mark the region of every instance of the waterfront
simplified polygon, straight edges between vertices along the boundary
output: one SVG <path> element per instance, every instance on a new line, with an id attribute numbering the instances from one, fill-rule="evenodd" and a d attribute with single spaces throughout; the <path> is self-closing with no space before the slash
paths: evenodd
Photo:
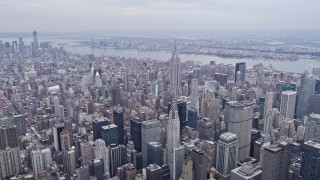
<path id="1" fill-rule="evenodd" d="M 171 56 L 171 52 L 155 51 L 157 52 L 145 51 L 141 51 L 126 49 L 110 49 L 92 48 L 88 46 L 82 46 L 79 41 L 87 41 L 91 38 L 80 36 L 49 36 L 47 37 L 40 37 L 39 42 L 49 41 L 54 47 L 62 46 L 63 45 L 67 51 L 83 55 L 88 54 L 93 54 L 96 56 L 122 56 L 128 58 L 132 57 L 133 58 L 144 59 L 148 58 L 156 60 L 169 60 Z M 202 64 L 207 64 L 211 61 L 215 61 L 217 63 L 230 64 L 234 65 L 239 62 L 246 62 L 248 67 L 252 67 L 253 65 L 261 63 L 265 66 L 269 66 L 271 64 L 275 70 L 283 71 L 287 72 L 300 73 L 307 69 L 309 62 L 309 71 L 314 66 L 320 67 L 320 61 L 311 59 L 299 59 L 295 61 L 289 61 L 281 60 L 281 61 L 261 59 L 246 59 L 224 58 L 216 56 L 206 55 L 180 54 L 182 62 L 193 60 Z M 19 38 L 0 38 L 4 42 L 8 42 L 17 41 Z M 32 40 L 29 36 L 28 38 L 23 38 L 24 44 L 30 44 Z"/>
<path id="2" fill-rule="evenodd" d="M 223 58 L 215 56 L 203 55 L 180 54 L 181 61 L 183 62 L 192 60 L 199 63 L 203 64 L 207 64 L 211 61 L 215 61 L 217 63 L 230 64 L 234 65 L 239 62 L 246 62 L 248 68 L 254 65 L 261 63 L 265 66 L 269 66 L 271 64 L 275 70 L 283 71 L 287 72 L 300 73 L 307 69 L 308 60 L 310 65 L 311 66 L 315 66 L 320 67 L 320 61 L 315 60 L 301 59 L 294 61 L 282 61 L 255 59 L 257 60 L 251 59 L 243 59 Z M 128 50 L 106 49 L 92 49 L 89 47 L 81 46 L 83 47 L 66 47 L 66 50 L 76 53 L 83 54 L 93 54 L 97 56 L 102 56 L 100 55 L 109 56 L 118 56 L 138 58 L 148 58 L 158 60 L 169 60 L 172 54 L 168 52 L 141 52 L 134 50 Z"/>

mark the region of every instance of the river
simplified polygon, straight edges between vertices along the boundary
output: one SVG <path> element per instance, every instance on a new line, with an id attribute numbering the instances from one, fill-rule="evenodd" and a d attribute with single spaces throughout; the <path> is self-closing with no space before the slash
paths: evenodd
<path id="1" fill-rule="evenodd" d="M 122 56 L 127 58 L 131 57 L 138 58 L 148 58 L 158 60 L 169 60 L 171 56 L 171 53 L 159 51 L 160 52 L 143 52 L 135 50 L 104 49 L 96 48 L 92 49 L 91 47 L 87 46 L 82 46 L 76 41 L 91 39 L 89 38 L 74 38 L 68 38 L 56 36 L 52 36 L 48 37 L 39 37 L 38 41 L 41 42 L 46 41 L 50 41 L 53 46 L 59 46 L 63 45 L 67 51 L 84 55 L 87 54 L 93 54 L 96 56 L 102 56 L 100 55 L 109 56 Z M 295 61 L 281 61 L 257 59 L 242 59 L 224 58 L 215 56 L 207 55 L 180 54 L 181 62 L 192 60 L 199 63 L 203 64 L 207 64 L 211 61 L 215 61 L 217 63 L 230 64 L 234 65 L 239 62 L 246 62 L 247 67 L 251 67 L 256 64 L 261 63 L 266 66 L 272 65 L 275 70 L 283 71 L 287 72 L 300 73 L 307 69 L 308 64 L 309 62 L 309 70 L 311 70 L 311 66 L 315 66 L 320 67 L 320 61 L 311 59 L 299 59 Z M 18 38 L 0 38 L 4 42 L 11 42 L 14 40 L 18 41 Z M 24 38 L 23 40 L 25 44 L 30 44 L 33 38 Z"/>

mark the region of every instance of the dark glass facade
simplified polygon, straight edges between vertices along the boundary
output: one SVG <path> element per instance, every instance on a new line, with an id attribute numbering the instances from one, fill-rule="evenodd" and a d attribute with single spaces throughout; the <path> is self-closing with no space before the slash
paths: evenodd
<path id="1" fill-rule="evenodd" d="M 135 150 L 139 152 L 141 152 L 142 148 L 141 133 L 141 124 L 142 120 L 140 118 L 134 117 L 136 118 L 132 118 L 130 122 L 131 138 L 131 139 L 134 143 Z"/>
<path id="2" fill-rule="evenodd" d="M 198 113 L 196 108 L 188 108 L 188 114 L 187 118 L 188 116 L 187 121 L 188 119 L 187 124 L 188 126 L 193 128 L 196 129 L 197 127 Z"/>
<path id="3" fill-rule="evenodd" d="M 124 135 L 125 137 L 124 130 L 124 115 L 122 111 L 123 110 L 118 109 L 114 109 L 113 112 L 113 114 L 114 124 L 118 126 L 118 132 L 119 144 L 124 144 Z"/>
<path id="4" fill-rule="evenodd" d="M 101 134 L 101 139 L 105 141 L 105 143 L 107 146 L 111 144 L 118 144 L 118 127 L 116 125 L 112 124 L 113 125 L 103 126 L 102 125 Z"/>
<path id="5" fill-rule="evenodd" d="M 301 171 L 300 169 L 301 180 L 316 180 L 320 179 L 320 141 L 318 140 L 311 140 L 313 141 L 306 142 L 303 146 L 303 153 L 301 161 Z"/>
<path id="6" fill-rule="evenodd" d="M 101 138 L 101 130 L 102 126 L 106 126 L 110 124 L 110 123 L 111 122 L 106 119 L 105 119 L 102 121 L 95 120 L 92 122 L 93 128 L 93 140 L 95 140 Z"/>

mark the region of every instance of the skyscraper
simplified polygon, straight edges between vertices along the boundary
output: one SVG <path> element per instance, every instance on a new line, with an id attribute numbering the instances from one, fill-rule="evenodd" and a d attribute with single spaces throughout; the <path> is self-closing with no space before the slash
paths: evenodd
<path id="1" fill-rule="evenodd" d="M 137 171 L 133 164 L 126 164 L 125 166 L 124 164 L 125 171 L 125 175 L 127 180 L 135 180 L 136 174 L 137 176 Z"/>
<path id="2" fill-rule="evenodd" d="M 273 125 L 273 116 L 272 112 L 269 111 L 264 117 L 264 131 L 262 131 L 266 134 L 270 135 L 271 133 L 271 132 Z"/>
<path id="3" fill-rule="evenodd" d="M 265 118 L 268 112 L 269 114 L 270 110 L 271 112 L 273 108 L 273 93 L 274 92 L 268 91 L 265 96 L 264 112 L 263 117 Z"/>
<path id="4" fill-rule="evenodd" d="M 180 134 L 182 133 L 182 129 L 187 125 L 187 103 L 186 101 L 182 99 L 178 99 L 176 102 L 179 118 L 180 124 Z M 169 105 L 169 114 L 170 112 L 171 106 L 171 102 Z"/>
<path id="5" fill-rule="evenodd" d="M 183 128 L 187 126 L 187 102 L 186 100 L 181 98 L 182 99 L 178 99 L 177 102 L 178 112 L 180 124 L 180 135 L 181 133 Z"/>
<path id="6" fill-rule="evenodd" d="M 110 121 L 107 119 L 96 119 L 92 121 L 93 131 L 93 140 L 97 140 L 97 139 L 101 138 L 101 132 L 102 126 L 105 126 L 110 124 Z"/>
<path id="7" fill-rule="evenodd" d="M 250 150 L 251 136 L 252 125 L 253 111 L 253 103 L 249 101 L 230 101 L 226 103 L 225 116 L 225 123 L 227 127 L 228 131 L 236 134 L 239 142 L 239 146 L 238 159 L 240 161 L 242 161 L 248 157 L 249 157 Z"/>
<path id="8" fill-rule="evenodd" d="M 103 159 L 104 161 L 104 171 L 107 177 L 109 178 L 110 174 L 109 173 L 109 162 L 110 164 L 109 157 L 109 149 L 110 148 L 106 147 L 105 143 L 102 139 L 99 139 L 95 140 L 95 147 L 94 149 L 95 159 Z"/>
<path id="9" fill-rule="evenodd" d="M 320 173 L 319 169 L 320 165 L 320 141 L 318 140 L 313 140 L 306 142 L 303 146 L 303 152 L 301 162 L 301 171 L 300 169 L 301 180 L 316 180 L 320 179 Z"/>
<path id="10" fill-rule="evenodd" d="M 37 177 L 45 168 L 45 167 L 43 163 L 41 154 L 40 150 L 36 149 L 37 150 L 32 150 L 31 153 L 31 157 L 32 169 L 35 177 Z"/>
<path id="11" fill-rule="evenodd" d="M 133 155 L 136 151 L 134 147 L 134 145 L 133 141 L 128 141 L 126 148 L 126 158 L 127 162 L 132 163 L 133 163 Z"/>
<path id="12" fill-rule="evenodd" d="M 140 152 L 135 151 L 133 154 L 133 163 L 137 170 L 141 170 L 142 168 L 142 153 Z"/>
<path id="13" fill-rule="evenodd" d="M 221 103 L 220 100 L 210 95 L 211 96 L 207 96 L 205 100 L 203 101 L 203 105 L 201 110 L 202 112 L 202 116 L 205 117 L 209 118 L 210 120 L 214 121 L 218 120 L 219 116 L 220 106 Z"/>
<path id="14" fill-rule="evenodd" d="M 190 93 L 191 98 L 197 98 L 198 96 L 198 79 L 192 79 L 191 84 L 191 95 Z"/>
<path id="15" fill-rule="evenodd" d="M 318 93 L 319 95 L 320 91 L 320 79 L 319 77 L 316 81 L 316 89 L 315 87 L 316 93 Z"/>
<path id="16" fill-rule="evenodd" d="M 86 166 L 90 164 L 89 163 L 93 158 L 93 149 L 90 143 L 89 142 L 85 140 L 85 141 L 80 144 L 81 154 L 81 156 L 82 166 Z"/>
<path id="17" fill-rule="evenodd" d="M 250 157 L 256 158 L 255 157 L 254 155 L 258 152 L 255 152 L 255 150 L 258 151 L 260 151 L 260 149 L 256 149 L 255 146 L 255 142 L 259 140 L 258 139 L 262 138 L 261 137 L 261 132 L 256 129 L 252 129 L 251 137 L 250 152 Z"/>
<path id="18" fill-rule="evenodd" d="M 312 112 L 313 108 L 314 101 L 314 97 L 316 85 L 316 78 L 315 78 L 306 71 L 302 76 L 301 79 L 301 83 L 298 96 L 297 105 L 297 118 L 301 119 L 302 120 L 304 116 L 309 114 Z"/>
<path id="19" fill-rule="evenodd" d="M 4 179 L 7 177 L 9 177 L 20 173 L 21 171 L 21 163 L 20 152 L 19 147 L 15 147 L 13 148 L 8 148 L 4 150 L 0 150 L 0 179 Z"/>
<path id="20" fill-rule="evenodd" d="M 77 180 L 88 180 L 90 178 L 89 175 L 89 170 L 88 166 L 84 166 L 84 167 L 77 168 L 76 171 Z"/>
<path id="21" fill-rule="evenodd" d="M 142 140 L 141 141 L 142 145 L 143 167 L 145 167 L 149 164 L 147 164 L 148 151 L 147 147 L 149 142 L 155 142 L 153 141 L 160 142 L 160 121 L 158 120 L 148 120 L 150 121 L 146 121 L 142 122 L 141 127 L 141 136 Z"/>
<path id="22" fill-rule="evenodd" d="M 204 118 L 200 119 L 197 123 L 197 129 L 199 133 L 199 138 L 207 140 L 213 139 L 215 138 L 214 135 L 215 131 L 214 133 L 213 121 L 211 121 L 207 118 Z"/>
<path id="23" fill-rule="evenodd" d="M 118 143 L 120 144 L 124 144 L 124 135 L 125 137 L 124 130 L 124 115 L 122 109 L 122 107 L 121 106 L 117 106 L 117 107 L 113 109 L 113 117 L 114 123 L 118 128 Z"/>
<path id="24" fill-rule="evenodd" d="M 162 179 L 162 170 L 160 166 L 156 164 L 150 164 L 146 169 L 146 179 L 151 180 L 157 180 Z"/>
<path id="25" fill-rule="evenodd" d="M 61 136 L 61 132 L 62 132 L 64 128 L 64 124 L 55 124 L 53 128 L 54 142 L 54 146 L 56 151 L 61 151 L 62 149 Z"/>
<path id="26" fill-rule="evenodd" d="M 287 117 L 292 118 L 294 117 L 296 101 L 296 95 L 297 95 L 296 91 L 284 91 L 281 96 L 280 112 L 283 116 Z"/>
<path id="27" fill-rule="evenodd" d="M 102 159 L 94 159 L 89 162 L 89 175 L 91 176 L 95 176 L 97 180 L 105 180 L 106 178 L 105 179 L 104 164 L 104 160 Z"/>
<path id="28" fill-rule="evenodd" d="M 193 164 L 194 174 L 194 178 L 197 179 L 207 179 L 208 159 L 204 152 L 200 149 L 193 149 L 191 153 L 191 157 Z"/>
<path id="29" fill-rule="evenodd" d="M 198 79 L 192 79 L 191 84 L 191 95 L 190 93 L 191 99 L 191 106 L 193 107 L 197 107 L 199 102 L 198 101 Z"/>
<path id="30" fill-rule="evenodd" d="M 50 167 L 51 162 L 52 164 L 52 159 L 51 150 L 49 148 L 45 148 L 45 149 L 40 150 L 41 154 L 44 167 L 46 170 L 49 166 Z"/>
<path id="31" fill-rule="evenodd" d="M 185 155 L 185 150 L 184 146 L 179 145 L 179 146 L 174 148 L 173 159 L 173 170 L 171 175 L 173 180 L 177 180 L 181 177 L 183 170 L 183 166 Z"/>
<path id="32" fill-rule="evenodd" d="M 96 71 L 95 76 L 95 85 L 97 88 L 101 88 L 103 84 L 101 77 L 101 74 L 100 76 L 99 71 Z"/>
<path id="33" fill-rule="evenodd" d="M 11 148 L 18 147 L 18 138 L 17 129 L 15 125 L 7 125 L 9 126 L 4 126 L 0 127 L 0 150 L 3 149 L 5 149 L 9 147 Z"/>
<path id="34" fill-rule="evenodd" d="M 245 82 L 245 75 L 246 67 L 246 63 L 242 62 L 243 63 L 236 63 L 235 74 L 235 81 L 236 83 L 240 81 L 243 82 Z M 240 76 L 238 77 L 238 74 Z M 239 78 L 240 78 L 241 79 L 237 79 Z"/>
<path id="35" fill-rule="evenodd" d="M 184 161 L 183 168 L 183 172 L 182 176 L 183 180 L 193 180 L 193 163 L 191 159 L 190 158 L 186 158 Z"/>
<path id="36" fill-rule="evenodd" d="M 64 152 L 64 151 L 69 149 L 71 146 L 70 136 L 68 131 L 66 129 L 62 129 L 64 130 L 60 133 L 61 143 L 61 151 Z"/>
<path id="37" fill-rule="evenodd" d="M 130 121 L 131 140 L 133 141 L 135 149 L 136 150 L 139 152 L 141 152 L 142 148 L 141 135 L 141 129 L 142 119 L 138 118 L 139 117 L 135 117 L 130 120 Z"/>
<path id="38" fill-rule="evenodd" d="M 13 123 L 10 123 L 16 125 L 18 134 L 18 136 L 24 135 L 23 136 L 26 134 L 26 121 L 27 115 L 25 114 L 18 114 L 20 115 L 16 115 L 12 116 L 12 119 Z"/>
<path id="39" fill-rule="evenodd" d="M 110 177 L 114 177 L 116 175 L 117 169 L 118 167 L 122 166 L 125 162 L 125 160 L 126 150 L 124 145 L 120 145 L 112 144 L 110 146 Z"/>
<path id="40" fill-rule="evenodd" d="M 314 97 L 314 102 L 313 113 L 320 114 L 320 94 L 316 94 Z"/>
<path id="41" fill-rule="evenodd" d="M 176 46 L 172 54 L 172 56 L 170 60 L 170 83 L 171 91 L 174 95 L 176 97 L 180 95 L 181 91 L 181 66 L 179 54 L 178 54 Z"/>
<path id="42" fill-rule="evenodd" d="M 169 119 L 167 122 L 167 162 L 170 170 L 171 176 L 172 179 L 173 177 L 175 168 L 174 167 L 174 148 L 179 147 L 180 143 L 180 125 L 178 112 L 177 103 L 174 99 L 173 101 L 170 110 L 169 115 Z"/>
<path id="43" fill-rule="evenodd" d="M 200 135 L 202 134 L 199 126 L 205 127 L 206 126 L 207 128 L 210 127 L 209 133 L 211 135 L 206 137 L 209 138 L 213 138 L 213 140 L 218 140 L 218 139 L 220 135 L 221 127 L 219 118 L 220 106 L 221 103 L 219 99 L 215 98 L 213 92 L 212 88 L 211 87 L 209 91 L 207 91 L 205 98 L 202 103 L 202 107 L 201 109 L 203 118 L 201 119 L 203 120 L 198 121 L 197 127 L 198 131 L 199 129 Z"/>
<path id="44" fill-rule="evenodd" d="M 37 33 L 34 29 L 33 34 L 33 50 L 35 50 L 39 48 L 38 40 L 37 35 Z"/>
<path id="45" fill-rule="evenodd" d="M 75 138 L 74 143 L 75 151 L 76 155 L 76 159 L 79 159 L 81 156 L 81 149 L 80 145 L 83 140 L 82 141 L 81 137 L 77 136 L 79 137 Z"/>
<path id="46" fill-rule="evenodd" d="M 127 69 L 124 75 L 124 89 L 125 91 L 129 91 L 130 84 L 129 83 L 129 78 L 128 69 Z"/>
<path id="47" fill-rule="evenodd" d="M 24 45 L 23 38 L 21 37 L 19 37 L 19 48 L 20 52 L 21 52 Z M 1 45 L 0 44 L 0 46 L 1 46 Z"/>
<path id="48" fill-rule="evenodd" d="M 114 124 L 110 124 L 112 125 L 102 126 L 101 133 L 101 139 L 104 140 L 107 146 L 111 144 L 118 144 L 119 140 L 118 135 L 118 127 Z"/>
<path id="49" fill-rule="evenodd" d="M 121 101 L 121 90 L 119 85 L 117 85 L 113 84 L 111 88 L 111 92 L 112 104 L 114 106 L 120 105 Z"/>
<path id="50" fill-rule="evenodd" d="M 75 150 L 74 148 L 70 148 L 70 149 L 65 151 L 64 156 L 65 160 L 64 158 L 65 163 L 64 164 L 64 170 L 70 177 L 74 175 L 76 172 L 76 157 Z"/>
<path id="51" fill-rule="evenodd" d="M 59 117 L 60 117 L 60 114 L 61 116 L 59 105 L 60 107 L 59 97 L 55 96 L 54 96 L 53 100 L 54 104 L 55 115 Z"/>
<path id="52" fill-rule="evenodd" d="M 198 116 L 198 112 L 196 108 L 194 107 L 188 107 L 187 112 L 187 124 L 188 126 L 193 128 L 195 129 L 197 125 Z"/>
<path id="53" fill-rule="evenodd" d="M 72 145 L 73 143 L 73 131 L 72 122 L 70 118 L 66 118 L 64 121 L 64 126 L 67 131 L 68 131 L 70 137 L 70 141 Z"/>
<path id="54" fill-rule="evenodd" d="M 269 179 L 275 180 L 279 180 L 288 179 L 288 175 L 290 163 L 290 151 L 289 144 L 286 143 L 288 142 L 280 142 L 280 143 L 267 146 L 266 146 L 261 149 L 262 157 L 261 165 L 263 170 L 262 175 L 262 180 L 271 180 Z"/>
<path id="55" fill-rule="evenodd" d="M 226 82 L 227 84 L 228 75 L 227 74 L 219 73 L 215 73 L 214 76 L 214 81 L 215 79 L 218 83 L 219 82 L 220 85 L 225 86 Z"/>
<path id="56" fill-rule="evenodd" d="M 168 166 L 169 165 L 163 165 L 162 168 L 162 180 L 170 180 L 170 170 Z"/>
<path id="57" fill-rule="evenodd" d="M 219 172 L 219 176 L 222 180 L 226 180 L 230 178 L 231 172 L 232 169 L 236 168 L 236 164 L 237 160 L 238 152 L 239 145 L 237 135 L 233 133 L 229 132 L 228 132 L 221 134 L 219 141 L 218 140 L 217 153 L 216 163 L 218 174 Z"/>
<path id="58" fill-rule="evenodd" d="M 160 166 L 164 165 L 163 164 L 163 151 L 160 143 L 158 142 L 150 142 L 149 144 L 148 142 L 147 153 L 147 159 L 148 165 L 151 164 L 156 164 Z"/>

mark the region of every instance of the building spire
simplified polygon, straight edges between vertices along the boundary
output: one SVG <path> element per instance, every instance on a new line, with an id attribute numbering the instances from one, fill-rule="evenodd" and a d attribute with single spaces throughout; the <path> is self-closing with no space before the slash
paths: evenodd
<path id="1" fill-rule="evenodd" d="M 171 110 L 173 111 L 177 111 L 177 102 L 175 98 L 174 99 L 172 103 Z"/>
<path id="2" fill-rule="evenodd" d="M 177 102 L 176 98 L 174 98 L 171 104 L 170 110 L 169 115 L 170 113 L 170 118 L 174 120 L 174 119 L 178 119 L 179 118 L 178 111 Z"/>

